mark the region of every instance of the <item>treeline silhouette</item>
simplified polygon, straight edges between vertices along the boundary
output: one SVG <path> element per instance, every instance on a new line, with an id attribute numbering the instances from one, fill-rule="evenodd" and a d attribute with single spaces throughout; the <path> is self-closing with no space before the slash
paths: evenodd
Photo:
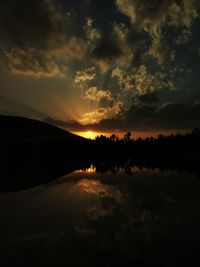
<path id="1" fill-rule="evenodd" d="M 140 145 L 138 146 L 144 145 L 142 146 L 151 145 L 179 145 L 183 144 L 185 145 L 189 143 L 191 144 L 195 142 L 199 142 L 200 134 L 200 130 L 199 128 L 195 128 L 190 132 L 186 134 L 181 134 L 179 133 L 166 136 L 160 134 L 156 137 L 147 137 L 142 139 L 141 137 L 134 139 L 133 135 L 131 132 L 127 132 L 122 139 L 117 136 L 119 135 L 113 134 L 109 137 L 102 135 L 96 137 L 94 143 L 104 145 L 104 144 L 109 145 L 107 144 L 124 145 L 136 145 L 134 146 Z"/>
<path id="2" fill-rule="evenodd" d="M 109 137 L 102 136 L 98 136 L 94 141 L 94 145 L 99 156 L 100 157 L 104 156 L 105 159 L 110 157 L 112 154 L 112 158 L 119 159 L 123 159 L 128 158 L 132 160 L 136 166 L 137 166 L 155 169 L 157 168 L 165 170 L 167 169 L 172 170 L 190 171 L 194 172 L 199 173 L 200 163 L 199 157 L 200 149 L 200 129 L 196 128 L 189 133 L 185 134 L 172 134 L 168 136 L 161 135 L 161 134 L 156 137 L 139 138 L 135 139 L 132 136 L 131 132 L 126 133 L 123 138 L 119 138 L 114 134 Z"/>

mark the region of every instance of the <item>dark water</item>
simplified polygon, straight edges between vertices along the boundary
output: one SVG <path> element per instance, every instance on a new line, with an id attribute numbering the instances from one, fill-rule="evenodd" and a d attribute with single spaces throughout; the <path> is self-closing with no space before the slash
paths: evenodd
<path id="1" fill-rule="evenodd" d="M 199 258 L 200 232 L 200 180 L 192 174 L 171 172 L 167 172 L 132 169 L 132 174 L 128 175 L 120 168 L 116 174 L 109 172 L 98 174 L 92 165 L 91 168 L 84 171 L 76 171 L 51 183 L 20 192 L 0 194 L 0 209 L 1 213 L 0 224 L 0 266 L 79 266 L 89 267 L 102 266 L 136 266 L 144 264 L 157 264 L 165 266 L 169 266 L 186 263 L 190 264 Z"/>

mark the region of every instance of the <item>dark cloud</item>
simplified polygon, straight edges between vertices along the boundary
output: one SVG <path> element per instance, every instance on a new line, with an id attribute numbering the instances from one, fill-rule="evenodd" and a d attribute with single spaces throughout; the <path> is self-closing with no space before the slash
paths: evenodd
<path id="1" fill-rule="evenodd" d="M 78 59 L 78 60 L 83 58 L 86 52 L 86 43 L 80 38 L 75 36 L 76 29 L 75 24 L 75 20 L 72 14 L 63 9 L 56 1 L 50 0 L 32 0 L 28 1 L 22 0 L 7 0 L 9 1 L 2 0 L 0 3 L 0 47 L 3 52 L 5 60 L 10 71 L 15 74 L 36 77 L 49 77 L 58 76 L 62 77 L 66 75 L 66 70 L 67 60 L 73 58 Z"/>
<path id="2" fill-rule="evenodd" d="M 1 41 L 4 41 L 8 46 L 21 48 L 28 47 L 39 47 L 46 48 L 49 44 L 50 39 L 55 35 L 59 35 L 63 30 L 64 26 L 63 22 L 63 18 L 60 13 L 60 10 L 54 6 L 53 0 L 32 0 L 28 1 L 24 0 L 1 0 L 0 5 L 0 29 Z"/>
<path id="3" fill-rule="evenodd" d="M 147 104 L 157 104 L 161 101 L 160 100 L 157 93 L 155 92 L 148 92 L 150 93 L 146 92 L 148 93 L 136 96 L 133 98 L 133 102 L 137 102 L 139 101 L 140 103 Z"/>
<path id="4" fill-rule="evenodd" d="M 133 127 L 131 126 L 138 128 L 142 128 L 146 126 L 148 127 L 149 121 L 150 120 L 152 115 L 156 112 L 156 107 L 149 105 L 144 104 L 142 105 L 132 106 L 130 110 L 125 114 L 125 120 L 128 127 Z"/>
<path id="5" fill-rule="evenodd" d="M 200 102 L 197 102 L 193 104 L 186 104 L 172 103 L 163 105 L 160 109 L 157 110 L 155 114 L 153 114 L 153 118 L 155 123 L 162 123 L 163 128 L 164 127 L 169 127 L 170 125 L 176 128 L 198 127 L 200 124 Z"/>
<path id="6" fill-rule="evenodd" d="M 148 130 L 155 129 L 191 129 L 200 126 L 200 102 L 197 102 L 193 104 L 184 104 L 172 103 L 166 104 L 160 107 L 156 107 L 151 105 L 140 105 L 134 106 L 128 111 L 120 118 L 105 120 L 101 121 L 96 127 L 99 129 L 130 129 L 135 130 L 133 129 L 139 130 L 150 129 Z"/>
<path id="7" fill-rule="evenodd" d="M 131 64 L 133 67 L 138 66 L 142 64 L 143 53 L 141 49 L 137 47 L 136 48 L 135 50 L 134 48 L 132 60 Z"/>
<path id="8" fill-rule="evenodd" d="M 193 104 L 185 104 L 173 103 L 165 104 L 159 107 L 143 104 L 133 106 L 127 111 L 113 118 L 105 119 L 101 120 L 98 124 L 94 124 L 82 125 L 75 121 L 70 122 L 66 122 L 58 121 L 48 118 L 45 119 L 45 121 L 52 124 L 68 130 L 75 131 L 83 131 L 90 130 L 99 131 L 134 130 L 149 130 L 172 129 L 189 129 L 196 128 L 200 127 L 200 102 L 197 102 Z"/>
<path id="9" fill-rule="evenodd" d="M 166 25 L 181 26 L 190 27 L 193 20 L 197 15 L 197 1 L 195 0 L 147 0 L 149 1 L 143 0 L 116 0 L 116 4 L 120 11 L 124 14 L 129 17 L 132 23 L 137 25 L 140 28 L 148 32 L 154 33 L 154 34 L 159 32 L 160 28 Z"/>
<path id="10" fill-rule="evenodd" d="M 114 40 L 106 38 L 102 38 L 98 44 L 97 45 L 92 52 L 92 55 L 95 59 L 104 60 L 114 59 L 122 55 L 122 51 L 121 49 L 115 41 L 114 43 Z"/>
<path id="11" fill-rule="evenodd" d="M 114 106 L 113 105 L 113 100 L 111 100 L 107 98 L 102 98 L 99 103 L 99 107 L 102 108 L 106 108 Z"/>
<path id="12" fill-rule="evenodd" d="M 134 28 L 135 28 L 140 32 L 144 32 L 148 33 L 151 40 L 151 45 L 148 50 L 147 55 L 155 58 L 159 64 L 163 64 L 167 58 L 168 52 L 168 47 L 166 47 L 165 42 L 163 38 L 165 34 L 166 28 L 172 28 L 181 29 L 179 38 L 180 42 L 188 42 L 191 36 L 191 31 L 194 20 L 199 17 L 199 10 L 197 5 L 198 1 L 194 0 L 155 0 L 115 0 L 117 7 L 121 12 L 129 18 Z"/>
<path id="13" fill-rule="evenodd" d="M 144 42 L 145 36 L 138 31 L 139 30 L 135 28 L 131 28 L 127 33 L 126 39 L 126 43 L 130 50 L 131 50 L 132 56 L 131 66 L 135 67 L 141 65 L 144 59 L 144 55 L 147 48 L 146 47 L 146 43 Z"/>
<path id="14" fill-rule="evenodd" d="M 48 54 L 39 50 L 33 49 L 13 49 L 7 56 L 7 62 L 9 70 L 13 73 L 22 75 L 26 76 L 39 77 L 50 77 L 58 75 L 59 76 L 64 76 L 65 70 L 65 68 L 55 62 L 53 58 L 48 56 Z"/>

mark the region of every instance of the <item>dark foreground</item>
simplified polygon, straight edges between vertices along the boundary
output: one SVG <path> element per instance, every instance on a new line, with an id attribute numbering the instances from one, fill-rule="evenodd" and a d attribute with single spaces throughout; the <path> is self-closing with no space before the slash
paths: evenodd
<path id="1" fill-rule="evenodd" d="M 141 169 L 132 166 L 127 162 L 124 166 L 103 164 L 103 162 L 83 170 L 79 170 L 46 184 L 26 190 L 13 193 L 0 193 L 1 226 L 0 231 L 0 266 L 5 267 L 32 267 L 41 266 L 72 267 L 137 266 L 177 266 L 198 264 L 199 258 L 200 228 L 200 180 L 193 174 L 168 171 Z M 31 169 L 26 174 L 27 179 L 30 177 Z M 19 179 L 16 175 L 12 178 Z"/>
<path id="2" fill-rule="evenodd" d="M 200 166 L 199 162 L 200 140 L 200 133 L 197 129 L 189 134 L 164 137 L 132 140 L 128 133 L 123 140 L 119 140 L 114 136 L 107 138 L 102 136 L 93 141 L 76 136 L 54 127 L 35 122 L 18 119 L 14 119 L 16 127 L 20 121 L 20 127 L 12 128 L 10 123 L 13 119 L 3 117 L 4 129 L 1 133 L 0 184 L 0 208 L 1 212 L 0 229 L 0 267 L 34 267 L 38 266 L 57 267 L 92 267 L 137 266 L 151 265 L 166 266 L 192 265 L 199 262 L 200 226 Z"/>

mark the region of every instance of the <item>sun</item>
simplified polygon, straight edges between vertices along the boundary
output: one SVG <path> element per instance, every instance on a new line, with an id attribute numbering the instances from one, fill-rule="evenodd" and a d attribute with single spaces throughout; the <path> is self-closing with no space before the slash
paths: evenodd
<path id="1" fill-rule="evenodd" d="M 88 131 L 80 132 L 72 132 L 75 134 L 83 137 L 89 139 L 95 139 L 98 134 L 99 136 L 99 133 L 89 130 Z"/>
<path id="2" fill-rule="evenodd" d="M 93 139 L 93 141 L 96 137 L 101 135 L 103 133 L 94 131 L 91 130 L 87 130 L 89 131 L 79 132 L 72 132 L 75 134 L 83 137 L 89 139 Z"/>
<path id="3" fill-rule="evenodd" d="M 92 139 L 94 138 L 94 133 L 91 131 L 87 131 L 86 133 L 86 137 Z"/>

